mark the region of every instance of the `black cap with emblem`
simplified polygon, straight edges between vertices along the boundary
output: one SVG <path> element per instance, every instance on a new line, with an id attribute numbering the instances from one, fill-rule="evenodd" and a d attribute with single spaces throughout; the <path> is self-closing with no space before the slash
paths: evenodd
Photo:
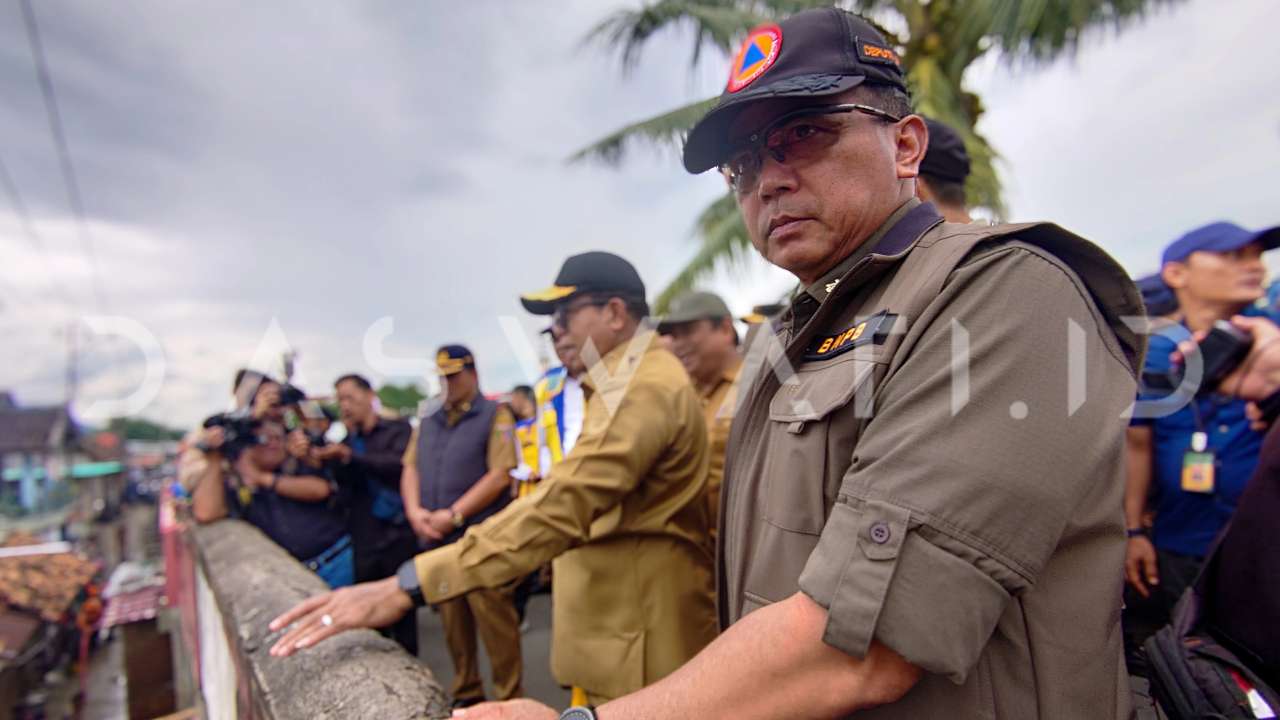
<path id="1" fill-rule="evenodd" d="M 765 99 L 791 97 L 824 97 L 840 93 L 864 83 L 874 83 L 906 89 L 900 58 L 876 29 L 859 16 L 837 8 L 822 8 L 800 12 L 779 23 L 760 26 L 751 32 L 733 60 L 727 87 L 717 103 L 692 129 L 685 143 L 683 155 L 684 166 L 690 173 L 699 173 L 719 165 L 729 150 L 729 128 L 739 113 L 751 103 Z"/>
<path id="2" fill-rule="evenodd" d="M 537 315 L 550 315 L 554 313 L 557 305 L 574 296 L 586 293 L 613 293 L 621 297 L 643 300 L 645 296 L 645 287 L 633 264 L 618 255 L 601 251 L 592 251 L 568 257 L 562 266 L 552 286 L 546 289 L 521 296 L 521 303 L 526 310 Z"/>

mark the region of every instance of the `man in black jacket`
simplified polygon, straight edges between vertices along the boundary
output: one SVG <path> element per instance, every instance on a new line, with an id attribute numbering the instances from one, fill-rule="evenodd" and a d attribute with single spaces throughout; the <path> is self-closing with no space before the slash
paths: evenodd
<path id="1" fill-rule="evenodd" d="M 357 583 L 394 575 L 398 566 L 418 552 L 416 540 L 406 519 L 399 491 L 402 468 L 401 460 L 412 432 L 409 423 L 403 420 L 390 420 L 380 417 L 374 407 L 375 394 L 368 380 L 357 374 L 347 374 L 334 382 L 341 418 L 348 431 L 343 443 L 327 445 L 314 451 L 316 457 L 331 464 L 344 488 L 351 496 L 350 530 L 355 550 L 355 574 Z M 411 654 L 417 654 L 417 634 L 414 614 L 410 613 L 390 629 L 390 635 Z"/>

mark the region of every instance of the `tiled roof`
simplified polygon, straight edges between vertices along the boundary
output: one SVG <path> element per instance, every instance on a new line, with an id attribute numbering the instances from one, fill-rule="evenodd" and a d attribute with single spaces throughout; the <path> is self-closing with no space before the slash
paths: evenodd
<path id="1" fill-rule="evenodd" d="M 60 422 L 66 422 L 67 432 L 74 433 L 74 427 L 64 407 L 32 407 L 28 408 L 0 408 L 0 453 L 15 451 L 38 451 L 48 449 L 53 438 L 53 431 Z"/>
<path id="2" fill-rule="evenodd" d="M 97 564 L 73 553 L 61 553 L 0 558 L 0 601 L 11 606 L 32 611 L 48 622 L 60 622 L 81 591 L 93 578 L 97 571 Z M 30 534 L 15 532 L 8 536 L 0 547 L 17 547 L 42 543 L 40 539 Z"/>

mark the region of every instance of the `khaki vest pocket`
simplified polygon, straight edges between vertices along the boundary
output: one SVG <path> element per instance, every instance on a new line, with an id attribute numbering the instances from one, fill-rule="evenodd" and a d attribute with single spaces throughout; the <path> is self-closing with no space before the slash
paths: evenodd
<path id="1" fill-rule="evenodd" d="M 783 383 L 771 400 L 761 505 L 765 520 L 779 529 L 818 536 L 825 524 L 827 513 L 827 489 L 838 487 L 829 474 L 843 474 L 852 458 L 834 458 L 832 463 L 827 462 L 831 415 L 861 398 L 855 397 L 872 376 L 876 362 L 850 357 L 803 365 L 791 380 Z"/>

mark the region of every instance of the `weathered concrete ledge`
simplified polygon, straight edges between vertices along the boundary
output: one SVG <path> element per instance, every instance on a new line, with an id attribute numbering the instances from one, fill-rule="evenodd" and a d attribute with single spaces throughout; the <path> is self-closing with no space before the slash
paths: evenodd
<path id="1" fill-rule="evenodd" d="M 448 699 L 428 669 L 395 643 L 370 630 L 347 632 L 290 658 L 273 658 L 267 653 L 279 634 L 268 632 L 268 621 L 304 598 L 327 589 L 323 582 L 255 528 L 237 520 L 226 520 L 194 528 L 189 537 L 219 608 L 229 642 L 243 681 L 248 681 L 253 716 L 277 720 L 324 720 L 332 718 L 449 718 Z"/>

